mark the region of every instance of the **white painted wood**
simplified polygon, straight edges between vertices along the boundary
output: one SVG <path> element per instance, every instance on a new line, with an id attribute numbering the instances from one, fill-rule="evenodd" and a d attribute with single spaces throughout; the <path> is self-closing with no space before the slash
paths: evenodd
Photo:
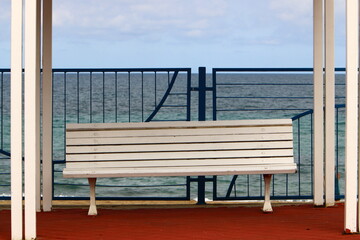
<path id="1" fill-rule="evenodd" d="M 26 0 L 25 17 L 25 97 L 25 160 L 25 239 L 36 239 L 36 216 L 37 170 L 38 154 L 39 150 L 38 139 L 39 134 L 38 123 L 39 119 L 37 114 L 38 110 L 37 94 L 38 92 L 39 74 L 38 63 L 37 63 L 39 52 L 37 52 L 37 14 L 41 14 L 37 10 L 38 0 Z"/>
<path id="2" fill-rule="evenodd" d="M 40 146 L 41 137 L 40 134 L 40 103 L 40 84 L 41 86 L 40 79 L 41 57 L 41 20 L 42 16 L 41 13 L 42 5 L 42 1 L 38 0 L 36 4 L 37 4 L 36 25 L 36 75 L 37 73 L 35 84 L 36 82 L 36 118 L 38 118 L 37 123 L 36 121 L 37 127 L 36 125 L 37 132 L 36 141 L 37 141 L 36 145 Z M 40 148 L 36 150 L 36 208 L 37 212 L 41 212 L 41 177 Z"/>
<path id="3" fill-rule="evenodd" d="M 11 7 L 11 102 L 11 178 L 11 238 L 15 240 L 23 239 L 23 207 L 22 203 L 23 189 L 22 154 L 23 152 L 22 145 L 23 140 L 22 133 L 22 69 L 23 53 L 22 55 L 23 37 L 22 25 L 23 19 L 23 5 L 22 0 L 13 0 Z"/>
<path id="4" fill-rule="evenodd" d="M 86 146 L 76 146 L 66 147 L 67 154 L 88 153 L 101 153 L 105 152 L 108 153 L 141 152 L 156 152 L 189 151 L 200 151 L 217 150 L 221 151 L 228 150 L 247 150 L 251 149 L 255 150 L 264 149 L 273 149 L 292 148 L 292 141 L 280 141 L 278 142 L 241 142 L 215 143 L 205 143 L 201 144 L 197 143 L 193 144 L 167 144 L 165 148 L 164 145 L 157 144 L 135 145 L 118 145 Z"/>
<path id="5" fill-rule="evenodd" d="M 264 179 L 264 183 L 265 183 L 264 189 L 264 193 L 265 199 L 264 201 L 263 212 L 268 213 L 273 212 L 272 205 L 271 207 L 270 194 L 270 186 L 272 175 L 270 174 L 265 174 L 263 175 Z"/>
<path id="6" fill-rule="evenodd" d="M 246 164 L 250 165 L 263 164 L 275 164 L 294 163 L 294 157 L 289 157 L 277 158 L 271 157 L 269 158 L 250 158 L 212 159 L 195 160 L 193 159 L 189 160 L 185 159 L 175 160 L 158 160 L 148 161 L 150 160 L 142 161 L 111 161 L 91 162 L 87 161 L 81 162 L 71 162 L 67 161 L 66 168 L 102 168 L 135 167 L 161 167 L 166 166 L 170 167 L 174 166 L 215 166 L 217 165 L 222 166 L 229 165 Z"/>
<path id="7" fill-rule="evenodd" d="M 323 18 L 323 0 L 313 0 L 313 48 L 313 65 L 314 71 L 313 75 L 314 87 L 314 148 L 314 179 L 313 183 L 314 193 L 314 205 L 319 206 L 324 204 L 324 142 L 324 118 L 323 103 L 324 99 L 323 62 L 323 27 L 324 23 Z"/>
<path id="8" fill-rule="evenodd" d="M 43 0 L 43 59 L 42 57 L 43 72 L 43 132 L 42 134 L 43 140 L 42 154 L 43 164 L 43 211 L 51 211 L 52 205 L 52 160 L 52 0 Z"/>
<path id="9" fill-rule="evenodd" d="M 334 39 L 334 0 L 326 0 L 325 3 L 325 93 L 325 137 L 325 206 L 331 206 L 335 205 L 335 136 L 335 78 Z"/>
<path id="10" fill-rule="evenodd" d="M 244 126 L 253 126 L 274 125 L 278 126 L 287 125 L 292 125 L 292 119 L 256 119 L 254 120 L 234 120 L 212 121 L 206 121 L 196 122 L 192 121 L 164 122 L 157 122 L 135 123 L 122 123 L 120 126 L 119 123 L 85 123 L 81 124 L 75 123 L 70 123 L 66 125 L 66 129 L 70 130 L 93 129 L 109 129 L 113 128 L 118 129 L 130 129 L 153 128 L 182 128 L 191 126 L 192 127 L 220 127 L 228 127 L 241 125 Z"/>
<path id="11" fill-rule="evenodd" d="M 96 194 L 95 190 L 96 184 L 96 178 L 88 178 L 88 180 L 90 187 L 90 205 L 88 213 L 88 215 L 97 215 L 96 200 Z"/>
<path id="12" fill-rule="evenodd" d="M 158 176 L 195 176 L 218 175 L 295 173 L 297 168 L 293 158 L 292 120 L 282 121 L 283 126 L 271 121 L 259 121 L 252 121 L 228 121 L 206 122 L 205 127 L 200 124 L 204 122 L 187 122 L 137 123 L 125 124 L 121 123 L 111 124 L 77 124 L 67 125 L 66 138 L 66 167 L 63 172 L 63 176 L 67 178 L 89 178 L 91 192 L 89 215 L 96 215 L 95 190 L 94 178 L 103 177 L 135 177 Z M 270 176 L 265 176 L 266 188 L 266 197 L 263 210 L 268 212 L 272 211 L 270 201 Z M 246 127 L 240 124 L 246 122 Z"/>
<path id="13" fill-rule="evenodd" d="M 287 126 L 265 126 L 263 127 L 238 127 L 216 128 L 180 128 L 171 129 L 173 128 L 163 129 L 144 129 L 140 131 L 135 129 L 127 130 L 121 130 L 119 131 L 114 129 L 103 131 L 96 131 L 92 130 L 88 131 L 77 131 L 79 132 L 67 131 L 67 138 L 71 138 L 108 137 L 143 137 L 166 136 L 196 136 L 206 135 L 204 136 L 213 135 L 242 134 L 275 133 L 287 133 L 291 132 L 291 128 Z"/>
<path id="14" fill-rule="evenodd" d="M 62 175 L 66 178 L 88 178 L 111 177 L 136 177 L 159 176 L 193 176 L 216 175 L 226 175 L 249 174 L 263 174 L 265 173 L 270 174 L 295 173 L 297 169 L 295 162 L 291 164 L 287 163 L 288 164 L 269 164 L 245 165 L 223 166 L 206 166 L 208 167 L 200 166 L 165 167 L 133 168 L 98 168 L 76 169 L 71 169 L 65 168 Z"/>
<path id="15" fill-rule="evenodd" d="M 236 141 L 246 141 L 250 142 L 259 141 L 272 141 L 276 140 L 281 141 L 292 141 L 292 133 L 284 133 L 282 134 L 269 134 L 263 135 L 255 134 L 233 135 L 225 135 L 203 136 L 174 136 L 139 138 L 84 138 L 72 139 L 67 136 L 66 141 L 67 146 L 98 145 L 103 145 L 134 144 L 142 144 L 181 143 L 209 143 L 213 142 L 216 143 Z"/>
<path id="16" fill-rule="evenodd" d="M 200 159 L 223 158 L 230 158 L 253 157 L 263 157 L 278 156 L 282 156 L 286 157 L 293 156 L 293 149 L 281 149 L 279 150 L 253 150 L 231 151 L 207 151 L 197 152 L 193 151 L 189 152 L 182 152 L 179 154 L 174 153 L 162 152 L 154 153 L 156 152 L 146 153 L 136 153 L 110 154 L 106 153 L 96 154 L 79 154 L 75 155 L 69 154 L 65 157 L 67 161 L 88 161 L 92 160 L 96 161 L 107 160 L 139 160 L 174 159 Z"/>
<path id="17" fill-rule="evenodd" d="M 358 174 L 357 170 L 358 152 L 358 84 L 357 80 L 358 78 L 359 40 L 359 5 L 358 1 L 347 0 L 346 3 L 346 97 L 346 127 L 345 132 L 346 136 L 345 153 L 345 169 L 346 173 L 345 178 L 346 183 L 345 188 L 345 222 L 344 231 L 347 233 L 354 233 L 358 231 L 357 213 L 358 215 L 357 204 Z"/>

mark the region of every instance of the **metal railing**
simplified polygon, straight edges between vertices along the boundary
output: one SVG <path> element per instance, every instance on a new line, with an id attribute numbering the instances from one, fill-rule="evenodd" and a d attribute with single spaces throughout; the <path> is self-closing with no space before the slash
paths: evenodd
<path id="1" fill-rule="evenodd" d="M 298 166 L 298 172 L 290 175 L 286 174 L 274 175 L 272 182 L 272 199 L 311 199 L 313 194 L 313 178 L 313 137 L 313 89 L 312 68 L 215 68 L 212 72 L 213 102 L 213 119 L 238 119 L 261 118 L 292 118 L 294 130 L 294 148 L 295 160 Z M 258 175 L 254 176 L 217 177 L 212 191 L 214 200 L 224 200 L 259 199 L 263 198 L 262 176 Z M 340 186 L 344 184 L 344 154 L 343 150 L 344 142 L 344 104 L 345 96 L 344 89 L 345 83 L 343 74 L 337 74 L 336 79 L 336 152 L 336 192 L 336 198 L 344 197 Z M 343 73 L 345 69 L 337 68 L 336 73 Z"/>
<path id="2" fill-rule="evenodd" d="M 206 74 L 205 68 L 198 69 L 201 74 L 191 74 L 190 68 L 168 68 L 154 69 L 140 68 L 138 69 L 53 69 L 53 129 L 54 199 L 83 199 L 88 198 L 88 183 L 80 179 L 62 179 L 62 170 L 64 166 L 65 124 L 72 122 L 106 122 L 202 120 L 264 118 L 293 118 L 294 128 L 295 158 L 299 168 L 298 174 L 276 175 L 273 180 L 272 197 L 279 199 L 312 199 L 312 153 L 313 143 L 312 137 L 313 99 L 312 68 L 238 68 L 234 69 L 214 68 L 211 74 Z M 193 192 L 191 181 L 199 181 L 192 178 L 171 177 L 173 178 L 125 178 L 98 181 L 99 199 L 190 199 Z M 0 198 L 9 198 L 10 190 L 10 165 L 9 161 L 10 147 L 10 70 L 0 68 L 0 147 Z M 261 176 L 235 176 L 203 178 L 203 181 L 214 182 L 206 185 L 206 193 L 215 200 L 242 199 L 259 199 L 263 197 Z M 336 198 L 342 197 L 344 164 L 343 152 L 344 140 L 344 69 L 337 69 L 336 86 Z M 198 78 L 202 78 L 203 84 L 197 84 Z M 120 195 L 114 190 L 122 190 Z M 195 90 L 198 94 L 192 94 Z"/>
<path id="3" fill-rule="evenodd" d="M 191 116 L 190 92 L 191 76 L 191 68 L 139 68 L 137 69 L 54 69 L 53 74 L 53 130 L 57 140 L 53 142 L 54 152 L 54 199 L 73 198 L 88 198 L 88 185 L 85 179 L 62 179 L 62 171 L 65 161 L 65 123 L 121 122 L 168 121 L 189 121 Z M 149 180 L 144 178 L 128 179 L 124 178 L 112 179 L 99 179 L 97 186 L 100 198 L 129 200 L 133 199 L 189 199 L 189 179 L 179 177 L 176 181 L 160 178 Z M 122 194 L 115 194 L 114 189 L 121 190 Z M 155 190 L 148 192 L 150 188 Z"/>

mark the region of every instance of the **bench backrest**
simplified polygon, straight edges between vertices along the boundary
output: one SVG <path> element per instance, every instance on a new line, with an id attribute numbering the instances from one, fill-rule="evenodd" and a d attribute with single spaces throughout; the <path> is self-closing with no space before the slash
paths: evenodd
<path id="1" fill-rule="evenodd" d="M 84 124 L 68 124 L 66 128 L 66 160 L 67 168 L 82 168 L 85 163 L 87 168 L 98 167 L 139 167 L 174 166 L 209 165 L 254 164 L 293 163 L 293 142 L 292 123 L 291 119 L 273 119 L 269 120 L 242 120 L 220 121 L 190 122 L 161 122 L 139 123 L 106 123 Z"/>

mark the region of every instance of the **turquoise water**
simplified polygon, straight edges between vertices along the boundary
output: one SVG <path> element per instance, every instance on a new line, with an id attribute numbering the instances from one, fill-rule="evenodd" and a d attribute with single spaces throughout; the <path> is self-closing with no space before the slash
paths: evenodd
<path id="1" fill-rule="evenodd" d="M 78 75 L 73 73 L 54 75 L 54 138 L 53 142 L 54 150 L 53 159 L 58 162 L 64 160 L 64 124 L 75 122 L 134 122 L 146 120 L 165 93 L 172 75 L 151 73 L 147 74 L 96 74 L 82 73 Z M 313 100 L 312 74 L 218 74 L 217 79 L 217 110 L 216 115 L 218 120 L 237 119 L 283 118 L 291 118 L 312 108 Z M 152 178 L 111 178 L 98 180 L 97 196 L 116 197 L 152 197 L 156 196 L 173 197 L 184 197 L 186 188 L 186 177 L 154 177 Z M 274 194 L 278 196 L 289 196 L 311 195 L 311 115 L 307 115 L 294 123 L 295 159 L 299 166 L 299 173 L 290 175 L 276 175 L 274 183 Z M 186 75 L 179 74 L 171 94 L 154 120 L 186 120 L 186 108 L 182 106 L 187 104 L 186 89 Z M 62 178 L 63 163 L 54 164 L 55 169 L 54 178 L 55 183 L 54 190 L 54 196 L 88 196 L 87 179 L 66 179 Z M 239 176 L 236 185 L 236 196 L 261 196 L 262 186 L 261 176 Z M 343 189 L 344 153 L 344 109 L 340 107 L 338 116 L 338 148 L 337 153 L 339 164 L 339 189 Z M 9 151 L 9 91 L 3 91 L 2 97 L 3 107 L 1 111 L 3 117 L 2 130 L 2 149 Z M 337 75 L 336 98 L 336 104 L 344 104 L 344 75 Z M 8 174 L 0 174 L 0 196 L 8 196 L 10 192 L 8 185 L 10 181 Z M 218 180 L 218 196 L 224 196 L 232 176 L 220 176 Z M 191 120 L 197 120 L 198 103 L 197 92 L 191 92 Z M 212 108 L 213 101 L 211 92 L 207 92 L 207 119 L 211 120 L 213 115 Z M 0 173 L 6 173 L 10 171 L 8 158 L 0 159 Z M 212 189 L 212 183 L 207 183 L 207 197 L 211 199 Z M 9 89 L 8 77 L 4 76 L 3 86 L 4 90 Z M 196 183 L 192 183 L 192 198 L 196 197 Z M 197 76 L 195 73 L 192 77 L 192 86 L 197 86 Z M 166 187 L 147 187 L 150 185 L 171 185 Z M 212 86 L 211 75 L 208 75 L 208 86 Z M 72 184 L 80 184 L 84 186 L 76 186 Z"/>

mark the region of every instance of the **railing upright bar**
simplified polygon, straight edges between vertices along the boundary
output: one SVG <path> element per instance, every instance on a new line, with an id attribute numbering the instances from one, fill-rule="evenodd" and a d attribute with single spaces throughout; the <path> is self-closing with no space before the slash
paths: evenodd
<path id="1" fill-rule="evenodd" d="M 93 77 L 92 79 L 93 73 L 91 70 L 90 75 L 90 80 L 89 78 L 90 82 L 90 123 L 94 122 L 93 121 L 93 116 L 92 118 L 93 112 L 93 104 L 92 106 L 93 100 L 92 100 L 93 98 L 92 93 L 93 81 Z"/>
<path id="2" fill-rule="evenodd" d="M 105 112 L 105 72 L 102 72 L 102 91 L 103 89 L 102 94 L 102 103 L 103 117 L 103 121 L 102 121 L 104 124 L 105 120 L 105 116 L 106 118 L 105 114 L 106 110 Z"/>
<path id="3" fill-rule="evenodd" d="M 54 91 L 55 83 L 54 85 L 55 75 L 53 71 L 52 74 L 52 79 L 53 83 L 52 84 L 52 105 L 53 103 L 52 110 L 52 123 L 53 121 L 52 130 L 52 145 L 53 149 L 54 149 L 54 115 Z M 55 178 L 54 174 L 55 172 L 55 165 L 54 160 L 52 160 L 52 172 L 51 176 L 52 180 L 52 186 L 54 186 Z M 54 196 L 55 191 L 54 187 L 52 187 L 52 199 L 54 199 L 55 194 Z M 55 151 L 53 150 L 52 152 L 52 159 L 55 159 L 54 158 Z"/>
<path id="4" fill-rule="evenodd" d="M 311 133 L 310 142 L 310 149 L 311 153 L 310 160 L 310 165 L 311 179 L 311 183 L 315 182 L 314 181 L 313 177 L 314 175 L 314 169 L 313 165 L 314 159 L 314 148 L 313 150 L 314 142 L 314 130 L 313 126 L 314 122 L 313 113 L 310 114 L 311 122 L 311 128 L 310 135 Z M 312 183 L 311 185 L 311 196 L 313 196 L 314 192 L 314 187 Z"/>
<path id="5" fill-rule="evenodd" d="M 157 73 L 155 70 L 154 75 L 154 111 L 157 105 Z"/>
<path id="6" fill-rule="evenodd" d="M 118 122 L 118 73 L 119 72 L 115 71 L 115 87 L 114 91 L 116 92 L 114 92 L 115 98 L 115 122 Z"/>
<path id="7" fill-rule="evenodd" d="M 339 110 L 340 109 L 336 108 L 336 122 L 335 127 L 336 125 L 336 130 L 335 137 L 336 135 L 336 140 L 335 144 L 336 144 L 335 148 L 336 154 L 336 164 L 335 173 L 336 171 L 335 180 L 335 199 L 338 200 L 339 198 L 340 193 L 339 186 Z"/>
<path id="8" fill-rule="evenodd" d="M 66 86 L 67 78 L 67 74 L 68 73 L 64 72 L 63 90 L 63 103 L 64 119 L 63 136 L 63 145 L 64 143 L 63 155 L 65 160 L 66 150 L 65 148 L 66 144 L 66 137 L 65 139 L 66 132 L 66 128 L 67 116 L 66 111 L 67 113 L 66 98 L 66 90 L 67 84 Z"/>
<path id="9" fill-rule="evenodd" d="M 143 123 L 144 121 L 144 72 L 141 72 L 141 117 Z"/>
<path id="10" fill-rule="evenodd" d="M 187 73 L 187 117 L 187 121 L 191 121 L 191 70 L 188 70 Z"/>
<path id="11" fill-rule="evenodd" d="M 128 122 L 131 122 L 131 73 L 132 72 L 128 71 Z"/>
<path id="12" fill-rule="evenodd" d="M 198 87 L 199 91 L 198 96 L 198 120 L 201 121 L 205 121 L 206 119 L 206 68 L 204 67 L 199 67 L 198 74 L 199 74 Z M 201 205 L 205 204 L 205 176 L 199 176 L 198 179 L 198 202 L 197 204 Z"/>
<path id="13" fill-rule="evenodd" d="M 77 85 L 77 123 L 81 122 L 80 121 L 80 85 L 79 74 L 81 73 L 77 72 L 76 75 L 77 73 L 77 79 L 76 77 Z"/>
<path id="14" fill-rule="evenodd" d="M 216 121 L 217 119 L 217 83 L 216 79 L 217 75 L 217 72 L 214 68 L 212 71 L 212 79 L 213 83 L 212 81 L 213 92 L 212 90 L 213 94 L 213 120 Z"/>
<path id="15" fill-rule="evenodd" d="M 299 192 L 299 196 L 301 196 L 301 137 L 300 133 L 301 123 L 300 117 L 297 121 L 298 121 L 298 133 L 297 135 L 298 141 L 297 145 L 298 144 L 298 174 L 299 183 L 298 188 Z"/>
<path id="16" fill-rule="evenodd" d="M 1 148 L 3 151 L 4 147 L 4 95 L 3 97 L 4 93 L 4 80 L 3 75 L 4 75 L 2 71 L 1 73 L 1 104 L 0 102 L 1 106 Z"/>

